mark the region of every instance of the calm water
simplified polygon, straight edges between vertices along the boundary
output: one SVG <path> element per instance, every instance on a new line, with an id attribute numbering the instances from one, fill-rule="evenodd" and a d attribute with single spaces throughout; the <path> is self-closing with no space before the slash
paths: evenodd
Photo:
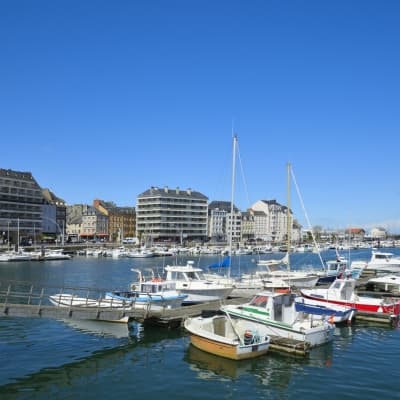
<path id="1" fill-rule="evenodd" d="M 133 323 L 129 328 L 125 325 L 84 321 L 66 322 L 54 320 L 2 317 L 0 321 L 0 399 L 85 399 L 134 398 L 157 399 L 161 398 L 180 399 L 323 399 L 400 399 L 399 329 L 374 324 L 359 323 L 336 330 L 334 343 L 313 350 L 307 359 L 271 353 L 255 360 L 235 362 L 214 357 L 191 347 L 184 331 L 141 327 Z M 56 286 L 67 285 L 99 287 L 108 289 L 126 287 L 133 278 L 130 268 L 143 268 L 175 261 L 171 259 L 123 260 L 102 259 L 98 260 L 77 257 L 72 260 L 41 263 L 0 263 L 0 280 L 19 280 Z M 233 269 L 244 271 L 254 268 L 254 255 L 233 260 Z M 318 261 L 314 254 L 295 254 L 294 267 Z M 352 259 L 368 259 L 371 252 L 365 250 L 352 253 Z M 217 259 L 203 256 L 199 263 L 204 266 Z M 328 258 L 334 255 L 324 254 Z"/>

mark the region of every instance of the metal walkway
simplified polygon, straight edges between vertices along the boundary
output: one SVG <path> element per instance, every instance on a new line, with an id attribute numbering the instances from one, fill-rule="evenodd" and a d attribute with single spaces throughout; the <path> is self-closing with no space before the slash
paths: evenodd
<path id="1" fill-rule="evenodd" d="M 198 305 L 181 307 L 175 309 L 163 308 L 152 309 L 151 305 L 145 308 L 136 308 L 132 305 L 112 307 L 112 301 L 109 306 L 104 306 L 104 297 L 107 290 L 103 289 L 70 287 L 66 286 L 57 287 L 18 281 L 0 281 L 0 317 L 8 316 L 19 317 L 39 317 L 59 319 L 83 319 L 113 321 L 118 321 L 124 318 L 128 318 L 143 322 L 149 321 L 164 325 L 181 324 L 183 319 L 201 314 L 204 309 L 211 310 L 218 310 L 221 305 L 221 301 L 216 301 Z M 53 305 L 48 297 L 55 294 L 69 294 L 86 300 L 79 306 L 71 304 L 66 306 Z M 224 304 L 241 303 L 247 299 L 228 299 Z M 93 300 L 97 301 L 94 305 Z"/>

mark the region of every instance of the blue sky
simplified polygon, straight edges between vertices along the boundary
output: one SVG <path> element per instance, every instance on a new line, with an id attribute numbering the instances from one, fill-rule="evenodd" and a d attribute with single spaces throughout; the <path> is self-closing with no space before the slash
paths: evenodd
<path id="1" fill-rule="evenodd" d="M 229 200 L 231 195 L 232 129 L 238 134 L 240 158 L 234 201 L 243 211 L 260 199 L 274 199 L 286 205 L 286 163 L 291 163 L 311 225 L 333 228 L 386 226 L 391 232 L 400 232 L 399 144 L 400 112 L 400 2 L 359 0 L 309 1 L 160 0 L 156 1 L 40 1 L 2 0 L 0 4 L 0 97 L 1 167 L 21 171 L 30 171 L 42 187 L 48 187 L 69 204 L 90 203 L 96 198 L 113 201 L 120 205 L 136 205 L 136 196 L 152 186 L 190 188 L 208 196 L 210 200 Z M 308 226 L 293 184 L 291 205 L 298 220 Z"/>

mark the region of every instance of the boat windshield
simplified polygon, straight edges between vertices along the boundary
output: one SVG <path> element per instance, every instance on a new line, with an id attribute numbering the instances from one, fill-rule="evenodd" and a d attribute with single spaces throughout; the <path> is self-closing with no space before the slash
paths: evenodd
<path id="1" fill-rule="evenodd" d="M 257 295 L 251 300 L 250 305 L 261 307 L 265 307 L 268 301 L 268 296 L 262 295 Z"/>
<path id="2" fill-rule="evenodd" d="M 288 271 L 288 270 L 287 266 L 281 263 L 282 264 L 268 265 L 268 267 L 270 272 L 283 272 L 287 273 Z"/>

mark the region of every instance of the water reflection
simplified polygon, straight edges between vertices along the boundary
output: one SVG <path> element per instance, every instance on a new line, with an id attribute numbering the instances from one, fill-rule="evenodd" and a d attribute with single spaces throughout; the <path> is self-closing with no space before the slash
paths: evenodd
<path id="1" fill-rule="evenodd" d="M 104 321 L 88 320 L 63 320 L 64 324 L 83 333 L 90 334 L 102 337 L 111 337 L 120 339 L 123 338 L 135 338 L 139 341 L 143 335 L 143 326 L 138 323 L 116 323 Z"/>
<path id="2" fill-rule="evenodd" d="M 175 330 L 157 329 L 145 329 L 139 324 L 128 325 L 95 321 L 69 321 L 60 321 L 80 334 L 91 335 L 96 341 L 104 346 L 111 345 L 111 347 L 93 351 L 87 350 L 91 354 L 83 355 L 80 359 L 54 367 L 43 368 L 36 372 L 27 374 L 23 377 L 13 378 L 13 382 L 0 386 L 0 399 L 32 398 L 28 394 L 34 394 L 34 398 L 54 398 L 54 393 L 58 393 L 62 397 L 60 393 L 68 391 L 75 387 L 86 387 L 86 381 L 97 382 L 105 391 L 110 390 L 103 378 L 118 375 L 120 379 L 126 379 L 130 383 L 132 378 L 131 369 L 137 363 L 146 365 L 149 361 L 156 362 L 157 357 L 164 358 L 172 343 L 182 336 L 181 332 Z M 128 340 L 105 342 L 101 341 L 103 337 L 128 338 Z M 81 348 L 75 349 L 70 346 L 69 351 L 71 357 L 82 353 Z M 71 340 L 60 334 L 59 339 L 66 339 L 65 347 L 73 343 L 76 339 Z M 45 359 L 50 355 L 43 353 L 41 357 Z M 101 398 L 104 393 L 98 392 L 97 395 Z M 96 339 L 100 337 L 100 343 Z"/>
<path id="3" fill-rule="evenodd" d="M 269 353 L 265 356 L 250 360 L 246 360 L 236 361 L 222 358 L 205 352 L 190 345 L 185 353 L 184 360 L 188 363 L 191 370 L 196 372 L 199 379 L 206 380 L 224 380 L 228 379 L 235 380 L 242 377 L 247 374 L 251 374 L 259 383 L 281 389 L 287 387 L 290 383 L 292 372 L 307 367 L 313 367 L 326 368 L 332 366 L 333 354 L 333 347 L 331 343 L 311 350 L 307 357 L 300 357 L 273 352 Z"/>

